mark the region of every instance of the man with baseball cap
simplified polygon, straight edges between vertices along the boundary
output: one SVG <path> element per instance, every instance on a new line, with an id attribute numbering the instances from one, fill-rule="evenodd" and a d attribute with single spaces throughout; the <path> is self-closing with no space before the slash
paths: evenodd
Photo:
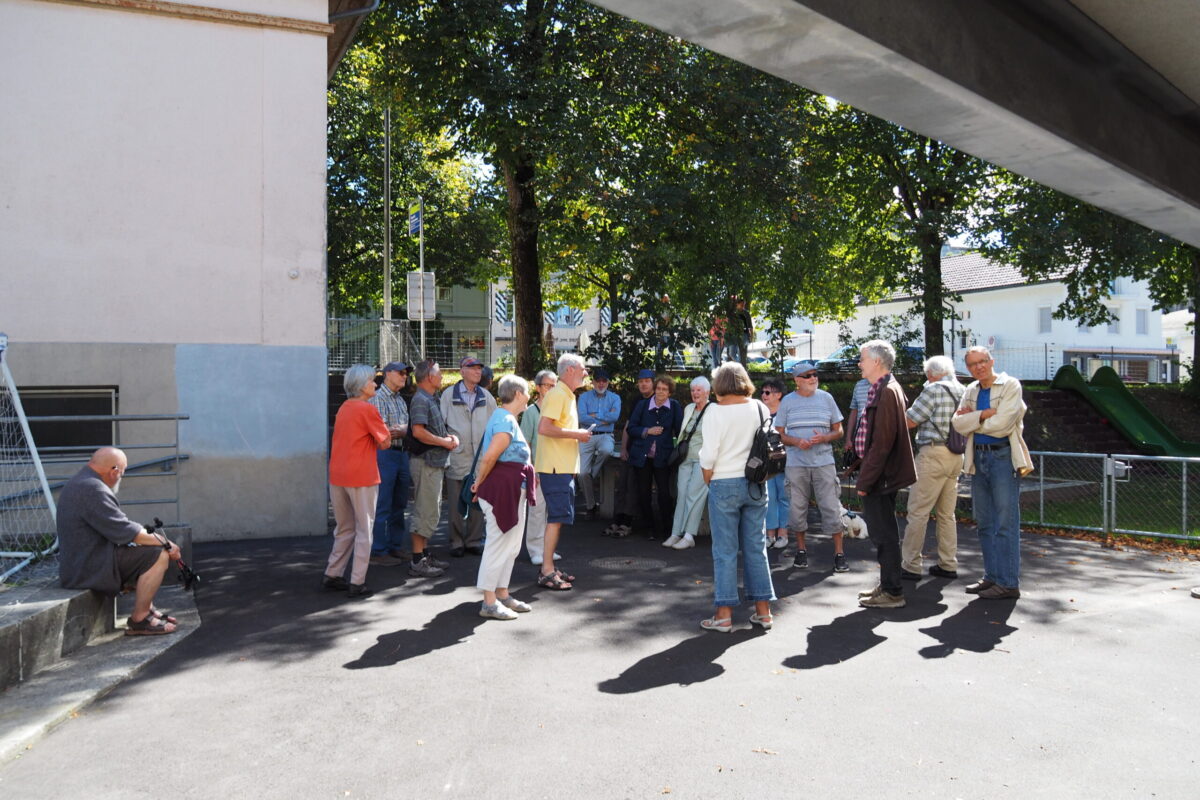
<path id="1" fill-rule="evenodd" d="M 463 482 L 475 462 L 476 450 L 481 444 L 488 421 L 496 407 L 495 398 L 480 386 L 484 364 L 478 358 L 467 356 L 460 361 L 461 380 L 441 393 L 440 408 L 450 433 L 459 437 L 460 445 L 451 453 L 446 472 L 446 487 L 445 496 L 448 500 L 448 532 L 451 556 L 461 557 L 466 553 L 482 556 L 484 536 L 484 521 L 482 513 L 477 509 L 469 508 L 467 516 L 460 515 L 458 500 Z"/>
<path id="2" fill-rule="evenodd" d="M 409 416 L 407 404 L 401 393 L 407 381 L 410 368 L 405 362 L 390 362 L 382 367 L 383 381 L 370 402 L 377 408 L 392 437 L 390 447 L 376 452 L 381 481 L 378 492 L 372 538 L 371 564 L 385 566 L 407 564 L 411 553 L 411 542 L 405 520 L 405 512 L 408 504 L 411 481 L 409 457 L 404 442 L 408 430 Z"/>
<path id="3" fill-rule="evenodd" d="M 595 495 L 594 480 L 599 477 L 605 464 L 615 448 L 614 426 L 621 414 L 621 402 L 619 396 L 609 392 L 610 375 L 604 368 L 592 369 L 592 389 L 581 395 L 578 400 L 579 427 L 592 430 L 591 441 L 580 444 L 580 482 L 583 492 L 586 511 L 590 516 L 594 516 L 598 507 Z"/>
<path id="4" fill-rule="evenodd" d="M 806 536 L 810 498 L 815 500 L 820 512 L 822 528 L 831 536 L 834 547 L 834 572 L 847 572 L 849 568 L 844 554 L 840 496 L 840 482 L 831 443 L 842 438 L 842 415 L 831 395 L 818 388 L 817 362 L 806 360 L 796 364 L 792 371 L 797 390 L 788 394 L 781 402 L 775 417 L 775 425 L 787 450 L 785 475 L 790 504 L 788 527 L 796 536 L 798 547 L 794 562 L 794 568 L 807 568 Z"/>

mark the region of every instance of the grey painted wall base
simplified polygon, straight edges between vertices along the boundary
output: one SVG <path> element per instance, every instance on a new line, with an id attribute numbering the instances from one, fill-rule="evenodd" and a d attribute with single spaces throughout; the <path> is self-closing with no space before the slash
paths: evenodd
<path id="1" fill-rule="evenodd" d="M 174 505 L 132 505 L 128 501 L 175 496 L 174 477 L 135 478 L 126 476 L 119 495 L 132 519 L 149 522 L 153 517 L 189 524 L 195 541 L 326 534 L 328 511 L 326 391 L 326 350 L 322 347 L 303 347 L 213 344 L 165 344 L 31 343 L 19 341 L 19 332 L 9 331 L 11 342 L 6 358 L 20 387 L 118 387 L 118 414 L 187 414 L 190 419 L 179 423 L 180 451 L 190 458 L 180 466 L 178 519 Z M 174 436 L 174 427 L 165 423 L 123 423 L 119 444 L 162 443 Z M 171 454 L 165 450 L 129 450 L 131 462 Z M 62 477 L 78 469 L 78 465 L 57 467 Z"/>

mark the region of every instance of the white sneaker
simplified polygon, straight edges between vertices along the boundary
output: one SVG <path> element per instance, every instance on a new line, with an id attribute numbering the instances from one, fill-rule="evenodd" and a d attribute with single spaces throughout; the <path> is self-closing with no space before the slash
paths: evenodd
<path id="1" fill-rule="evenodd" d="M 561 559 L 562 558 L 562 554 L 561 553 L 556 551 L 554 555 L 554 560 L 557 561 Z"/>
<path id="2" fill-rule="evenodd" d="M 526 613 L 532 611 L 532 606 L 515 598 L 511 596 L 502 599 L 498 599 L 498 603 L 512 611 L 518 613 Z"/>
<path id="3" fill-rule="evenodd" d="M 541 557 L 531 557 L 529 562 L 533 565 L 540 566 L 543 564 L 544 559 Z"/>
<path id="4" fill-rule="evenodd" d="M 788 541 L 786 537 L 777 537 L 774 541 L 772 545 L 773 549 L 782 549 L 786 548 Z"/>
<path id="5" fill-rule="evenodd" d="M 491 605 L 485 603 L 481 604 L 479 615 L 485 618 L 508 621 L 517 619 L 518 614 L 514 611 L 499 602 Z"/>
<path id="6" fill-rule="evenodd" d="M 695 546 L 695 541 L 693 536 L 689 534 L 685 534 L 678 542 L 673 545 L 673 549 L 680 550 L 691 548 Z"/>
<path id="7" fill-rule="evenodd" d="M 673 548 L 680 541 L 682 537 L 672 534 L 669 538 L 662 542 L 662 547 Z"/>

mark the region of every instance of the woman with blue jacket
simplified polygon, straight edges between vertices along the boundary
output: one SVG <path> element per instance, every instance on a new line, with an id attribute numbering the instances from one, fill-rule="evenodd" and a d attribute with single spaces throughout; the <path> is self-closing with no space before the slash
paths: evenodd
<path id="1" fill-rule="evenodd" d="M 641 515 L 635 524 L 645 530 L 651 539 L 666 538 L 670 535 L 674 512 L 674 501 L 671 495 L 669 458 L 682 426 L 683 411 L 679 403 L 672 398 L 675 386 L 673 379 L 663 374 L 655 378 L 653 396 L 639 401 L 632 412 L 626 428 L 630 442 L 628 463 L 637 470 Z M 659 514 L 657 523 L 652 509 L 652 489 L 657 485 Z"/>

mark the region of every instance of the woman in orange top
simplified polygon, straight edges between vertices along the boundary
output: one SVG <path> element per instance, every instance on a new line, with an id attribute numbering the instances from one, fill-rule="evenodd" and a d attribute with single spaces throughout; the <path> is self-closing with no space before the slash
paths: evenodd
<path id="1" fill-rule="evenodd" d="M 329 466 L 330 491 L 336 524 L 333 545 L 322 583 L 326 589 L 347 591 L 348 597 L 360 600 L 374 593 L 365 587 L 380 474 L 377 466 L 376 451 L 391 446 L 391 436 L 378 411 L 369 401 L 375 395 L 374 368 L 358 363 L 347 370 L 344 377 L 344 387 L 348 398 L 339 409 L 335 418 Z M 353 549 L 353 561 L 349 584 L 343 576 Z"/>

